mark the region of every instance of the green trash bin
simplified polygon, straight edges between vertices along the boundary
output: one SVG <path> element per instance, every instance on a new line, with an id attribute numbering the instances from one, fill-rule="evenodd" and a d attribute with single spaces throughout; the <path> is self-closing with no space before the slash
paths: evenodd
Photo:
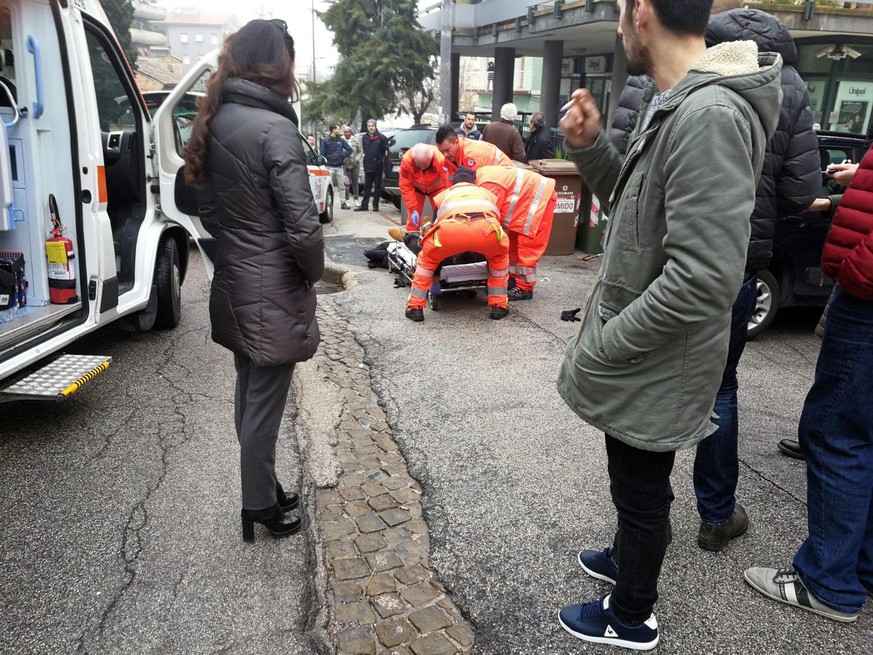
<path id="1" fill-rule="evenodd" d="M 590 254 L 599 254 L 603 252 L 602 238 L 608 222 L 608 217 L 601 207 L 599 199 L 586 189 L 583 195 L 583 204 L 580 213 L 580 223 L 576 246 L 584 252 Z"/>

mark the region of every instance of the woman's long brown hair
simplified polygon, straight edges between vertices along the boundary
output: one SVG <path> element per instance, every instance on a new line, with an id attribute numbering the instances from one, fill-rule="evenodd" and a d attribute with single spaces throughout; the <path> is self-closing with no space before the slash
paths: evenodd
<path id="1" fill-rule="evenodd" d="M 294 49 L 292 37 L 274 22 L 263 20 L 252 20 L 225 41 L 217 70 L 208 81 L 206 96 L 199 101 L 198 113 L 193 122 L 191 136 L 183 155 L 186 162 L 185 177 L 188 183 L 201 189 L 208 181 L 207 166 L 211 123 L 223 101 L 222 95 L 225 81 L 236 78 L 249 80 L 274 91 L 287 99 L 297 90 L 293 73 Z"/>

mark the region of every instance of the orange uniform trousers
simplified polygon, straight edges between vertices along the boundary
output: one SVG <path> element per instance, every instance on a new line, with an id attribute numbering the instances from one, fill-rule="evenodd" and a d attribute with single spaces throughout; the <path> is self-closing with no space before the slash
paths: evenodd
<path id="1" fill-rule="evenodd" d="M 539 260 L 547 248 L 556 206 L 557 196 L 553 194 L 547 205 L 538 230 L 535 234 L 528 235 L 518 232 L 508 231 L 510 244 L 509 255 L 510 274 L 515 280 L 517 286 L 524 291 L 533 290 L 535 286 L 537 265 Z"/>
<path id="2" fill-rule="evenodd" d="M 508 304 L 507 291 L 509 271 L 509 241 L 496 219 L 487 218 L 469 219 L 450 218 L 438 222 L 421 241 L 422 250 L 418 255 L 416 271 L 412 283 L 412 289 L 407 302 L 407 309 L 424 308 L 427 303 L 427 294 L 438 266 L 445 259 L 461 253 L 470 251 L 482 254 L 487 258 L 489 272 L 488 283 L 488 305 L 505 308 Z"/>

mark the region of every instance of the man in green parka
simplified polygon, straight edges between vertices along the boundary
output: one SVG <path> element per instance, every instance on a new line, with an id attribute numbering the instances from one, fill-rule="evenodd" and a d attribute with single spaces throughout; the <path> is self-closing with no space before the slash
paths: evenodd
<path id="1" fill-rule="evenodd" d="M 600 272 L 588 298 L 580 333 L 570 341 L 558 378 L 558 392 L 579 416 L 605 433 L 610 489 L 619 519 L 615 543 L 604 551 L 586 550 L 578 555 L 583 568 L 594 577 L 615 583 L 613 593 L 589 604 L 566 606 L 559 615 L 562 626 L 580 639 L 644 650 L 656 647 L 659 636 L 653 609 L 660 570 L 670 538 L 669 510 L 672 497 L 669 480 L 677 450 L 692 447 L 716 429 L 710 420 L 727 355 L 731 308 L 742 282 L 756 188 L 767 142 L 779 118 L 781 58 L 776 53 L 759 54 L 754 42 L 729 42 L 707 50 L 704 38 L 713 0 L 617 0 L 629 75 L 650 75 L 658 86 L 647 90 L 624 163 L 601 128 L 601 115 L 586 89 L 573 93 L 574 103 L 560 123 L 569 150 L 586 183 L 609 210 L 610 219 Z"/>

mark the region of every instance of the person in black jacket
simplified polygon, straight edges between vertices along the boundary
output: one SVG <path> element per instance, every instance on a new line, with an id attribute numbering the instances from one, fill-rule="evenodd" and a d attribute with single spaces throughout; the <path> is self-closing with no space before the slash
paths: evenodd
<path id="1" fill-rule="evenodd" d="M 622 156 L 626 154 L 630 135 L 634 132 L 639 117 L 640 109 L 646 86 L 654 83 L 652 79 L 644 75 L 639 76 L 629 76 L 621 93 L 609 131 L 610 141 Z"/>
<path id="2" fill-rule="evenodd" d="M 549 131 L 545 126 L 545 115 L 541 112 L 536 112 L 531 116 L 530 123 L 530 135 L 525 146 L 525 163 L 535 160 L 542 159 L 549 159 L 554 157 L 553 140 Z"/>
<path id="3" fill-rule="evenodd" d="M 737 367 L 747 341 L 747 327 L 755 309 L 757 296 L 757 273 L 767 268 L 772 258 L 776 222 L 782 217 L 804 211 L 814 200 L 821 186 L 820 159 L 807 88 L 794 66 L 799 56 L 789 30 L 776 18 L 760 10 L 737 8 L 711 16 L 706 36 L 708 47 L 730 41 L 751 40 L 757 43 L 760 52 L 778 52 L 783 58 L 781 81 L 783 96 L 777 130 L 768 143 L 761 177 L 757 187 L 755 208 L 750 218 L 752 227 L 743 285 L 734 305 L 728 358 L 715 406 L 717 431 L 698 445 L 694 468 L 694 483 L 701 522 L 697 544 L 706 550 L 719 551 L 748 528 L 748 519 L 741 505 L 736 502 L 735 493 L 739 474 L 738 463 Z M 719 7 L 740 4 L 721 0 Z"/>
<path id="4" fill-rule="evenodd" d="M 235 425 L 241 451 L 242 523 L 244 541 L 253 540 L 253 523 L 264 524 L 275 537 L 294 533 L 302 526 L 299 516 L 285 513 L 299 504 L 299 494 L 285 492 L 275 476 L 275 447 L 295 364 L 312 358 L 320 341 L 315 317 L 316 297 L 313 286 L 324 272 L 323 235 L 310 187 L 297 116 L 288 100 L 295 88 L 293 40 L 280 21 L 253 20 L 226 40 L 218 71 L 208 80 L 206 101 L 198 112 L 185 154 L 187 181 L 199 189 L 202 225 L 218 240 L 209 304 L 213 340 L 233 352 L 237 376 L 235 395 Z"/>
<path id="5" fill-rule="evenodd" d="M 331 181 L 334 191 L 341 199 L 341 209 L 348 209 L 344 178 L 346 160 L 354 154 L 350 145 L 340 133 L 340 126 L 332 123 L 329 127 L 329 135 L 320 142 L 320 155 L 325 158 L 327 166 L 330 172 Z"/>
<path id="6" fill-rule="evenodd" d="M 365 176 L 363 194 L 361 205 L 355 208 L 355 211 L 366 211 L 372 193 L 373 203 L 373 211 L 378 211 L 379 202 L 381 194 L 384 162 L 389 147 L 388 138 L 378 131 L 375 119 L 368 119 L 367 124 L 367 134 L 362 139 L 361 145 L 364 153 L 363 162 Z"/>

